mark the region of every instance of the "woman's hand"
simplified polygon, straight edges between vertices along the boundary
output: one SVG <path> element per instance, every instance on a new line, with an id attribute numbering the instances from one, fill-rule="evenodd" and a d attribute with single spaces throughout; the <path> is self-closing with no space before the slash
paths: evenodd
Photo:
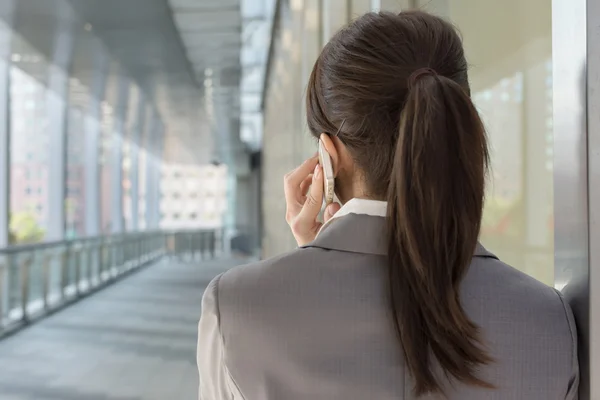
<path id="1" fill-rule="evenodd" d="M 286 213 L 286 220 L 299 246 L 304 245 L 313 241 L 322 225 L 317 219 L 323 202 L 324 180 L 322 169 L 318 162 L 318 156 L 313 156 L 297 168 L 286 175 L 284 179 L 284 189 L 287 208 Z M 325 222 L 332 218 L 335 213 L 340 209 L 340 205 L 336 203 L 332 203 L 327 206 L 324 213 L 324 218 Z"/>

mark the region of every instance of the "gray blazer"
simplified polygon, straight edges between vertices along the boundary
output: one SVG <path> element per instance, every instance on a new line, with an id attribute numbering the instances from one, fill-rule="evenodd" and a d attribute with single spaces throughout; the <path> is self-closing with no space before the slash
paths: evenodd
<path id="1" fill-rule="evenodd" d="M 205 292 L 199 331 L 198 358 L 201 400 L 243 399 L 250 400 L 384 400 L 413 399 L 411 378 L 407 371 L 398 339 L 394 330 L 388 304 L 386 264 L 385 218 L 351 214 L 334 221 L 312 244 L 275 258 L 230 270 L 212 281 Z M 560 400 L 577 398 L 578 374 L 575 327 L 571 311 L 557 291 L 506 265 L 480 245 L 462 285 L 462 303 L 469 317 L 480 326 L 496 363 L 480 370 L 480 376 L 496 386 L 497 390 L 487 390 L 448 382 L 446 392 L 449 400 Z M 424 399 L 444 399 L 431 396 Z"/>

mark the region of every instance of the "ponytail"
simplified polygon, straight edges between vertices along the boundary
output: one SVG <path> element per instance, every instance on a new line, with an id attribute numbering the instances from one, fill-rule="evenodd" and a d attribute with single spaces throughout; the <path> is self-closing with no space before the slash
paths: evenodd
<path id="1" fill-rule="evenodd" d="M 462 383 L 488 388 L 494 387 L 477 376 L 478 368 L 494 361 L 484 349 L 479 329 L 465 314 L 460 302 L 460 283 L 470 264 L 476 247 L 481 224 L 486 171 L 489 161 L 484 126 L 466 90 L 459 84 L 430 70 L 421 71 L 420 77 L 414 76 L 400 118 L 400 128 L 388 194 L 389 238 L 389 280 L 395 325 L 402 344 L 407 367 L 415 383 L 415 394 L 442 393 L 444 385 L 438 380 L 442 376 L 452 377 Z M 444 374 L 438 376 L 432 371 L 432 355 Z"/>

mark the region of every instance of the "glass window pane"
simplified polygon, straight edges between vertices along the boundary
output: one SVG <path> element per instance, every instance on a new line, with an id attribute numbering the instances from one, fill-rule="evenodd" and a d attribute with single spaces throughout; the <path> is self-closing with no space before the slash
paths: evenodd
<path id="1" fill-rule="evenodd" d="M 15 50 L 11 56 L 10 79 L 10 115 L 11 121 L 10 134 L 11 138 L 10 149 L 11 158 L 10 163 L 10 242 L 14 244 L 39 242 L 43 240 L 48 228 L 48 176 L 49 166 L 48 161 L 49 135 L 46 103 L 49 92 L 43 80 L 37 79 L 47 74 L 48 66 L 43 57 L 19 39 L 15 39 Z"/>
<path id="2" fill-rule="evenodd" d="M 85 150 L 84 146 L 85 140 L 85 118 L 82 109 L 78 107 L 70 107 L 68 113 L 68 123 L 66 147 L 66 177 L 65 210 L 66 229 L 65 234 L 67 239 L 78 237 L 85 236 Z"/>
<path id="3" fill-rule="evenodd" d="M 481 241 L 506 262 L 549 284 L 554 283 L 553 195 L 552 61 L 551 0 L 543 0 L 498 2 L 491 0 L 436 0 L 421 2 L 425 9 L 450 17 L 462 32 L 467 58 L 471 66 L 470 77 L 473 98 L 486 124 L 492 150 L 492 178 L 489 183 Z"/>
<path id="4" fill-rule="evenodd" d="M 99 158 L 100 164 L 100 204 L 101 222 L 100 229 L 102 233 L 108 234 L 111 230 L 111 167 L 113 131 L 112 116 L 112 107 L 103 102 L 102 113 L 102 124 L 100 140 L 100 154 Z"/>

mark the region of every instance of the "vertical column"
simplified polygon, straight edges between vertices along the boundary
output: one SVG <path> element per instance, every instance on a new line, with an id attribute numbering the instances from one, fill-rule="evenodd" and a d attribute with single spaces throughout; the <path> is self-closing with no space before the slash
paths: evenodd
<path id="1" fill-rule="evenodd" d="M 94 45 L 95 49 L 94 54 L 93 77 L 88 110 L 85 122 L 85 197 L 85 231 L 87 236 L 96 236 L 100 234 L 100 166 L 99 159 L 101 127 L 100 123 L 101 117 L 101 104 L 105 94 L 106 84 L 108 69 L 108 60 L 100 40 L 94 38 Z"/>
<path id="2" fill-rule="evenodd" d="M 350 0 L 321 0 L 321 7 L 322 35 L 321 42 L 324 46 L 336 32 L 346 24 L 349 22 L 350 11 L 351 9 Z"/>
<path id="3" fill-rule="evenodd" d="M 145 162 L 145 223 L 146 229 L 154 229 L 152 221 L 151 210 L 154 208 L 152 203 L 153 199 L 151 194 L 153 191 L 153 173 L 154 155 L 152 150 L 156 129 L 156 123 L 155 112 L 153 109 L 149 109 L 148 113 L 149 113 L 148 119 L 149 125 L 146 131 L 146 137 L 144 142 L 146 159 Z"/>
<path id="4" fill-rule="evenodd" d="M 72 25 L 74 17 L 70 7 L 64 5 L 60 11 L 60 23 L 55 30 L 54 46 L 52 64 L 49 68 L 47 106 L 49 126 L 49 174 L 48 197 L 48 231 L 46 239 L 51 240 L 63 240 L 65 231 L 65 206 L 64 202 L 65 194 L 66 135 L 68 104 L 68 73 L 72 61 L 73 39 Z"/>
<path id="5" fill-rule="evenodd" d="M 589 269 L 580 272 L 579 281 L 585 287 L 585 278 L 589 276 L 589 298 L 584 298 L 585 291 L 580 289 L 579 301 L 572 302 L 573 307 L 577 307 L 581 318 L 589 315 L 589 350 L 587 354 L 590 360 L 582 359 L 582 390 L 579 395 L 581 400 L 587 399 L 582 393 L 589 378 L 590 385 L 589 399 L 600 398 L 600 382 L 596 379 L 590 379 L 590 377 L 598 377 L 600 373 L 600 239 L 600 32 L 597 27 L 600 19 L 600 5 L 597 0 L 587 0 L 587 19 L 585 25 L 587 29 L 587 88 L 584 89 L 587 94 L 588 162 L 589 218 L 588 222 L 589 230 Z M 579 354 L 586 351 L 585 335 L 583 346 Z M 578 49 L 585 45 L 583 40 L 576 45 Z M 585 77 L 580 77 L 580 88 L 585 81 Z M 580 70 L 581 75 L 585 74 L 585 67 L 581 66 Z M 581 316 L 581 312 L 585 310 L 587 304 L 587 315 Z M 560 14 L 555 17 L 553 11 L 553 25 Z M 585 126 L 585 120 L 580 120 L 581 126 Z M 585 365 L 585 361 L 589 361 L 589 370 Z M 578 10 L 581 1 L 576 0 Z M 588 321 L 583 319 L 582 326 Z M 579 32 L 581 28 L 572 28 Z M 561 2 L 562 0 L 556 0 L 552 3 Z"/>
<path id="6" fill-rule="evenodd" d="M 587 119 L 588 139 L 588 170 L 589 240 L 588 244 L 589 256 L 589 269 L 580 269 L 576 280 L 579 284 L 579 296 L 572 297 L 571 303 L 584 330 L 589 323 L 589 332 L 584 332 L 580 353 L 585 353 L 581 361 L 582 375 L 582 390 L 580 390 L 580 400 L 586 400 L 585 391 L 589 382 L 589 399 L 600 398 L 600 381 L 589 377 L 598 377 L 600 372 L 600 272 L 600 208 L 600 32 L 597 27 L 600 16 L 600 4 L 595 0 L 575 0 L 572 5 L 568 0 L 555 0 L 552 4 L 559 3 L 565 7 L 569 5 L 577 8 L 563 14 L 553 8 L 553 25 L 558 24 L 557 19 L 565 18 L 563 24 L 567 23 L 566 18 L 576 13 L 578 17 L 586 13 L 585 23 L 579 19 L 569 21 L 572 31 L 580 35 L 583 28 L 587 29 L 587 78 L 585 74 L 586 69 L 579 58 L 572 60 L 575 68 L 575 61 L 580 61 L 578 71 L 579 85 L 577 104 L 582 104 L 583 95 L 587 93 L 587 114 L 579 120 L 580 128 L 571 133 L 580 137 L 580 131 L 584 128 Z M 586 40 L 565 35 L 564 41 L 578 40 L 574 47 L 578 53 L 586 46 Z M 586 283 L 589 283 L 589 298 L 585 297 Z M 562 55 L 553 52 L 554 60 Z M 565 190 L 557 184 L 558 190 Z M 566 108 L 562 112 L 566 113 L 570 110 Z M 583 3 L 587 3 L 587 12 Z M 581 163 L 584 157 L 575 164 Z M 583 211 L 576 210 L 579 215 Z M 580 146 L 585 146 L 585 140 Z M 555 104 L 555 111 L 559 110 Z M 572 293 L 578 293 L 575 289 Z M 587 368 L 586 362 L 590 362 Z"/>
<path id="7" fill-rule="evenodd" d="M 131 192 L 132 231 L 139 231 L 139 185 L 139 150 L 142 143 L 142 133 L 145 128 L 146 103 L 144 98 L 140 91 L 138 105 L 136 112 L 136 119 L 135 126 L 132 137 L 132 141 L 130 150 L 131 164 L 130 174 L 131 186 Z"/>
<path id="8" fill-rule="evenodd" d="M 146 152 L 147 156 L 146 161 L 146 223 L 148 228 L 152 230 L 158 229 L 159 221 L 159 204 L 158 199 L 159 189 L 160 171 L 159 148 L 158 144 L 161 136 L 161 122 L 155 110 L 153 111 L 152 124 L 148 132 L 149 136 L 146 143 Z"/>
<path id="9" fill-rule="evenodd" d="M 118 87 L 118 91 L 117 106 L 115 112 L 113 137 L 112 144 L 111 199 L 111 229 L 112 233 L 121 233 L 124 229 L 123 206 L 123 138 L 125 134 L 125 122 L 127 117 L 129 93 L 130 86 L 128 78 L 124 75 L 120 75 Z"/>
<path id="10" fill-rule="evenodd" d="M 0 248 L 6 247 L 9 243 L 9 221 L 10 161 L 10 66 L 12 29 L 9 24 L 0 23 Z M 14 9 L 14 0 L 0 2 L 0 16 L 6 21 L 12 21 Z M 2 319 L 2 308 L 0 307 L 0 320 Z M 4 290 L 0 285 L 0 293 Z M 0 297 L 0 306 L 3 302 Z"/>
<path id="11" fill-rule="evenodd" d="M 143 111 L 143 128 L 140 132 L 140 139 L 138 151 L 138 169 L 139 173 L 138 186 L 138 225 L 140 230 L 144 230 L 148 229 L 147 211 L 148 209 L 148 171 L 148 165 L 150 157 L 148 147 L 149 139 L 151 135 L 151 131 L 153 124 L 153 113 L 151 105 L 149 102 L 145 102 L 146 104 Z"/>
<path id="12" fill-rule="evenodd" d="M 226 243 L 234 235 L 237 225 L 237 211 L 236 207 L 237 183 L 238 170 L 241 170 L 246 157 L 240 150 L 241 144 L 239 140 L 239 122 L 233 119 L 227 119 L 228 123 L 227 124 L 226 131 L 229 138 L 229 152 L 233 153 L 235 159 L 230 159 L 228 163 L 227 176 L 227 211 L 225 215 Z"/>
<path id="13" fill-rule="evenodd" d="M 574 312 L 578 327 L 580 365 L 581 371 L 580 400 L 586 400 L 600 398 L 600 380 L 590 381 L 590 376 L 599 376 L 600 366 L 600 275 L 589 272 L 600 269 L 600 234 L 598 222 L 600 218 L 600 126 L 598 119 L 600 112 L 600 33 L 596 28 L 600 13 L 600 4 L 595 0 L 553 0 L 552 5 L 554 153 L 555 285 L 561 287 Z"/>
<path id="14" fill-rule="evenodd" d="M 154 168 L 154 174 L 153 178 L 154 182 L 153 194 L 154 198 L 154 209 L 153 213 L 154 219 L 154 225 L 157 229 L 160 228 L 160 195 L 161 173 L 164 160 L 164 149 L 165 127 L 161 120 L 159 120 L 157 133 L 156 135 L 154 148 L 156 153 Z"/>

